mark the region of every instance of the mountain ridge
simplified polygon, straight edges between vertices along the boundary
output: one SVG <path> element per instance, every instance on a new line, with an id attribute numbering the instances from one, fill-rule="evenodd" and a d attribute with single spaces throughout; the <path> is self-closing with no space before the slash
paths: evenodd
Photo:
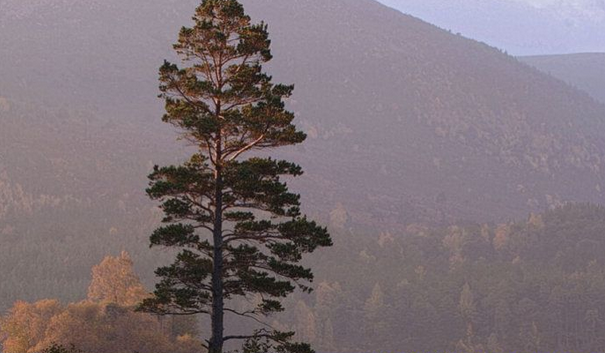
<path id="1" fill-rule="evenodd" d="M 552 55 L 547 55 L 520 57 L 520 60 L 548 74 L 558 78 L 586 92 L 605 105 L 605 52 L 587 52 L 583 53 Z"/>

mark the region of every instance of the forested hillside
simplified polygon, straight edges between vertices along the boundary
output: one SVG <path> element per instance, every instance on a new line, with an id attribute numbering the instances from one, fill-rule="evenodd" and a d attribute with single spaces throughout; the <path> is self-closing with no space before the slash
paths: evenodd
<path id="1" fill-rule="evenodd" d="M 144 190 L 146 186 L 144 176 L 156 161 L 170 161 L 159 153 L 151 153 L 151 146 L 160 139 L 136 140 L 131 137 L 139 132 L 129 123 L 101 119 L 87 111 L 1 98 L 0 161 L 0 267 L 6 270 L 0 274 L 0 307 L 2 311 L 16 299 L 31 300 L 49 296 L 69 300 L 79 298 L 86 288 L 88 269 L 106 255 L 124 249 L 130 250 L 144 268 L 147 281 L 162 255 L 148 251 L 148 236 L 161 216 L 147 200 Z"/>
<path id="2" fill-rule="evenodd" d="M 604 340 L 605 304 L 602 294 L 605 290 L 605 209 L 599 206 L 585 205 L 570 205 L 539 215 L 531 215 L 526 221 L 497 224 L 460 224 L 438 229 L 412 225 L 403 233 L 385 233 L 372 237 L 362 234 L 341 234 L 336 238 L 334 251 L 317 262 L 322 269 L 314 298 L 291 303 L 297 316 L 280 322 L 296 328 L 305 338 L 315 343 L 319 352 L 400 352 L 402 347 L 411 352 L 600 352 L 605 350 Z"/>
<path id="3" fill-rule="evenodd" d="M 298 122 L 312 137 L 303 150 L 288 153 L 307 168 L 307 182 L 300 187 L 307 191 L 313 207 L 328 211 L 343 203 L 353 221 L 364 224 L 377 220 L 392 225 L 407 221 L 432 221 L 519 216 L 571 199 L 600 202 L 602 181 L 597 169 L 603 147 L 600 139 L 605 109 L 578 92 L 488 46 L 446 32 L 369 0 L 287 1 L 265 5 L 266 0 L 244 2 L 251 13 L 271 24 L 276 59 L 269 68 L 279 81 L 297 83 L 296 93 L 289 105 L 299 114 Z M 149 135 L 161 128 L 159 103 L 156 99 L 156 67 L 168 56 L 177 24 L 184 23 L 196 1 L 174 2 L 147 1 L 143 7 L 134 2 L 95 1 L 84 4 L 73 0 L 28 2 L 12 0 L 4 3 L 2 61 L 12 63 L 1 68 L 3 96 L 13 97 L 22 95 L 89 112 L 97 118 L 114 117 L 121 123 L 137 123 L 133 141 L 154 140 Z M 167 147 L 155 142 L 158 152 Z"/>
<path id="4" fill-rule="evenodd" d="M 288 104 L 298 117 L 295 123 L 306 131 L 310 139 L 301 147 L 278 154 L 301 164 L 307 173 L 291 186 L 302 193 L 308 213 L 363 236 L 389 231 L 398 235 L 411 223 L 449 224 L 460 220 L 501 221 L 562 204 L 565 200 L 604 202 L 605 106 L 585 94 L 490 47 L 447 32 L 368 0 L 249 0 L 243 2 L 256 19 L 265 19 L 270 25 L 276 60 L 267 68 L 279 82 L 296 82 L 295 94 Z M 154 164 L 163 164 L 184 155 L 173 140 L 177 137 L 160 121 L 162 111 L 157 98 L 157 68 L 168 56 L 177 28 L 187 20 L 197 1 L 74 1 L 35 1 L 5 0 L 0 5 L 0 63 L 0 95 L 0 236 L 1 242 L 0 265 L 11 270 L 0 272 L 0 308 L 5 309 L 17 299 L 33 300 L 48 297 L 73 300 L 85 293 L 89 268 L 109 253 L 129 249 L 146 284 L 152 281 L 152 272 L 165 255 L 147 250 L 147 237 L 160 217 L 154 205 L 145 198 L 146 175 Z"/>
<path id="5" fill-rule="evenodd" d="M 402 347 L 411 352 L 487 352 L 560 352 L 573 353 L 600 352 L 604 350 L 605 304 L 602 294 L 605 290 L 605 209 L 600 206 L 581 204 L 561 207 L 543 214 L 533 214 L 524 221 L 495 224 L 468 223 L 446 227 L 428 227 L 415 224 L 400 232 L 372 234 L 334 227 L 335 247 L 312 260 L 316 272 L 315 291 L 310 295 L 300 295 L 287 300 L 287 314 L 276 316 L 271 325 L 277 329 L 298 331 L 298 339 L 310 341 L 319 352 L 401 352 Z M 162 347 L 191 329 L 192 321 L 186 321 L 176 325 L 167 320 L 160 327 L 156 319 L 135 314 L 127 307 L 141 290 L 135 276 L 113 263 L 127 263 L 123 255 L 106 259 L 95 268 L 88 298 L 84 292 L 67 306 L 52 300 L 30 304 L 18 303 L 4 318 L 4 334 L 15 337 L 14 325 L 27 325 L 28 314 L 43 321 L 41 334 L 28 343 L 31 347 L 53 341 L 65 344 L 74 341 L 89 352 L 103 352 L 104 347 L 111 347 L 117 353 L 126 353 L 139 342 L 153 341 Z M 190 352 L 190 335 L 171 344 L 176 351 Z M 111 339 L 119 332 L 126 332 L 133 339 L 122 342 Z M 141 343 L 141 352 L 153 352 L 153 347 Z M 246 319 L 230 323 L 231 327 L 245 326 Z M 144 325 L 148 330 L 139 330 L 130 325 Z M 43 313 L 56 310 L 45 320 Z"/>

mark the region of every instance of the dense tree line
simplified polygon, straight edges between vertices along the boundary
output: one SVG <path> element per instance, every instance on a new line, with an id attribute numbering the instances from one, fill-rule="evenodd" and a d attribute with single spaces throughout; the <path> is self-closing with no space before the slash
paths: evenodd
<path id="1" fill-rule="evenodd" d="M 317 278 L 312 296 L 298 295 L 286 300 L 287 315 L 274 316 L 271 325 L 277 329 L 297 331 L 298 339 L 311 342 L 318 352 L 366 352 L 379 350 L 385 352 L 433 352 L 438 351 L 461 352 L 584 352 L 605 351 L 605 300 L 602 295 L 605 291 L 605 209 L 599 206 L 587 205 L 568 205 L 540 215 L 533 215 L 522 221 L 503 224 L 467 224 L 442 228 L 410 225 L 405 233 L 359 234 L 343 229 L 333 231 L 335 246 L 330 252 L 313 257 L 312 261 L 317 270 Z M 228 323 L 234 327 L 245 323 L 235 321 Z"/>
<path id="2" fill-rule="evenodd" d="M 605 208 L 589 205 L 568 205 L 541 215 L 532 215 L 525 221 L 498 225 L 470 224 L 437 229 L 420 226 L 409 226 L 407 234 L 398 236 L 385 233 L 372 239 L 351 234 L 341 234 L 336 239 L 335 256 L 321 260 L 323 282 L 318 285 L 314 300 L 293 302 L 297 316 L 280 320 L 281 324 L 295 328 L 323 352 L 365 352 L 379 350 L 387 352 L 547 352 L 592 352 L 605 350 L 605 301 L 602 294 L 605 290 Z"/>

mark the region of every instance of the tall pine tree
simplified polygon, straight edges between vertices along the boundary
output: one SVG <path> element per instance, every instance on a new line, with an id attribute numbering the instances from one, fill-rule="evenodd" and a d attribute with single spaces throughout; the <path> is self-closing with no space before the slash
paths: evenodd
<path id="1" fill-rule="evenodd" d="M 299 195 L 289 192 L 282 176 L 294 177 L 303 174 L 301 168 L 292 162 L 256 157 L 245 158 L 250 152 L 304 142 L 306 136 L 292 124 L 293 114 L 285 109 L 284 100 L 292 94 L 293 86 L 272 83 L 272 78 L 262 71 L 262 65 L 272 59 L 266 24 L 253 24 L 237 0 L 203 0 L 194 15 L 194 27 L 181 29 L 178 41 L 173 47 L 182 59 L 183 68 L 167 61 L 160 69 L 160 88 L 166 111 L 162 120 L 177 127 L 184 138 L 198 146 L 197 152 L 185 163 L 178 166 L 156 167 L 150 177 L 149 197 L 160 202 L 165 215 L 164 224 L 151 235 L 151 245 L 180 249 L 175 262 L 156 271 L 160 279 L 153 296 L 142 303 L 139 309 L 165 315 L 210 315 L 211 335 L 207 340 L 207 350 L 211 353 L 222 353 L 225 342 L 243 339 L 246 351 L 263 350 L 310 352 L 309 345 L 292 343 L 293 332 L 284 333 L 265 329 L 246 334 L 225 332 L 224 316 L 230 314 L 258 319 L 283 310 L 280 300 L 298 288 L 310 292 L 309 284 L 313 277 L 311 270 L 299 264 L 302 255 L 333 243 L 326 229 L 307 219 L 300 211 Z M 230 306 L 235 298 L 258 298 L 259 304 L 243 311 Z"/>

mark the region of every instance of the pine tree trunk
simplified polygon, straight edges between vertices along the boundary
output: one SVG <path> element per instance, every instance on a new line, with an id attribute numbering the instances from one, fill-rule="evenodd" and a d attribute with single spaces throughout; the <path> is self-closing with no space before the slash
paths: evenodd
<path id="1" fill-rule="evenodd" d="M 222 230 L 222 217 L 223 197 L 222 172 L 219 164 L 217 165 L 216 174 L 215 209 L 215 217 L 213 237 L 214 247 L 214 263 L 212 275 L 212 302 L 211 325 L 212 336 L 210 340 L 209 353 L 222 353 L 224 341 L 224 309 L 223 286 L 223 254 L 222 249 L 223 245 Z M 220 147 L 217 150 L 217 160 L 220 160 Z"/>

